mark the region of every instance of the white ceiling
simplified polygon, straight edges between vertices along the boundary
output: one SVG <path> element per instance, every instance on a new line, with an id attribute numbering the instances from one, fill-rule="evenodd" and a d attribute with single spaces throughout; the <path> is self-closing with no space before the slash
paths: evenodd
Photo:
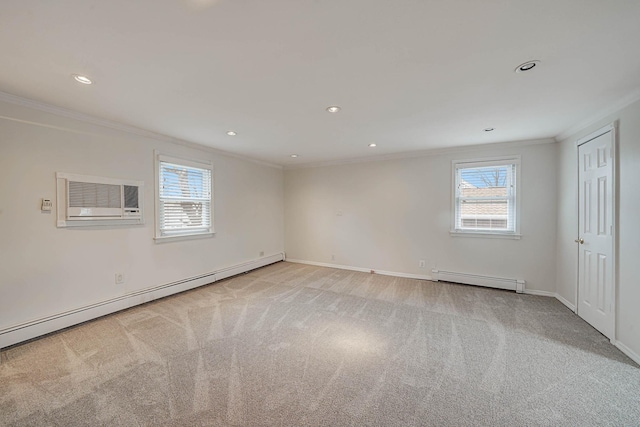
<path id="1" fill-rule="evenodd" d="M 282 165 L 339 160 L 436 148 L 552 137 L 640 89 L 640 0 L 253 0 L 2 0 L 0 7 L 0 91 L 146 129 L 155 132 Z M 541 66 L 528 73 L 513 73 L 515 66 L 532 59 L 542 60 Z M 79 85 L 69 75 L 83 73 L 96 82 L 90 86 Z M 340 105 L 343 111 L 331 115 L 324 110 L 329 105 Z M 235 130 L 239 136 L 227 137 L 226 130 Z M 493 133 L 482 132 L 485 127 L 497 128 Z M 371 142 L 378 143 L 376 149 L 366 147 Z M 291 152 L 301 156 L 291 160 Z"/>

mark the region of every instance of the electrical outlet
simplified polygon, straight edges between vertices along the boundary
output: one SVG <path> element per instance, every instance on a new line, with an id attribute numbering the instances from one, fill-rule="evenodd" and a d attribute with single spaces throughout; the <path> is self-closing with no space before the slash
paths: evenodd
<path id="1" fill-rule="evenodd" d="M 260 257 L 263 257 L 264 255 L 264 251 L 260 251 L 259 254 Z"/>
<path id="2" fill-rule="evenodd" d="M 115 276 L 115 283 L 118 284 L 123 284 L 124 282 L 124 273 L 116 273 Z"/>
<path id="3" fill-rule="evenodd" d="M 426 263 L 425 260 L 419 260 L 419 268 L 424 268 L 426 267 Z"/>
<path id="4" fill-rule="evenodd" d="M 334 261 L 335 261 L 335 256 L 333 253 L 331 256 L 331 260 Z"/>

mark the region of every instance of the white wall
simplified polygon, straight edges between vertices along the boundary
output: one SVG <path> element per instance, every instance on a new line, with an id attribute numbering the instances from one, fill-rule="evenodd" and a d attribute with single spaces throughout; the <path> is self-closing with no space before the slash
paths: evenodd
<path id="1" fill-rule="evenodd" d="M 428 276 L 433 268 L 450 271 L 527 280 L 527 289 L 555 292 L 556 157 L 556 143 L 532 145 L 515 144 L 511 146 L 489 147 L 464 150 L 452 153 L 401 159 L 285 170 L 285 243 L 287 258 L 377 270 Z M 468 237 L 453 237 L 449 234 L 451 218 L 451 160 L 521 154 L 522 187 L 521 240 Z M 419 268 L 419 259 L 425 259 L 427 268 Z"/>
<path id="2" fill-rule="evenodd" d="M 191 277 L 258 258 L 261 251 L 268 255 L 283 252 L 283 173 L 281 169 L 255 163 L 207 150 L 199 150 L 167 141 L 127 133 L 0 101 L 0 264 L 0 329 L 103 301 L 135 291 Z M 214 167 L 215 237 L 162 243 L 154 243 L 154 149 L 179 157 L 212 160 Z M 56 213 L 44 214 L 39 211 L 41 198 L 56 199 L 56 171 L 145 181 L 144 225 L 85 229 L 56 228 Z M 117 286 L 113 277 L 117 271 L 125 274 L 125 283 Z"/>
<path id="3" fill-rule="evenodd" d="M 640 180 L 640 102 L 636 102 L 617 113 L 601 120 L 589 127 L 564 140 L 559 144 L 558 183 L 558 227 L 557 250 L 558 255 L 557 286 L 559 295 L 575 305 L 576 301 L 577 271 L 577 249 L 574 241 L 577 237 L 578 224 L 577 213 L 577 152 L 576 141 L 601 127 L 618 120 L 618 128 L 618 241 L 617 251 L 618 259 L 618 288 L 617 339 L 627 351 L 631 350 L 635 355 L 636 360 L 640 360 L 640 261 L 640 192 L 637 185 Z"/>
<path id="4" fill-rule="evenodd" d="M 640 254 L 640 195 L 636 184 L 640 179 L 640 103 L 636 103 L 557 144 L 494 146 L 420 157 L 291 170 L 282 170 L 210 151 L 119 131 L 0 101 L 0 307 L 0 329 L 193 276 L 257 258 L 262 250 L 267 256 L 287 250 L 287 257 L 317 262 L 428 276 L 431 268 L 527 280 L 527 288 L 557 294 L 571 304 L 575 304 L 577 252 L 574 242 L 577 228 L 576 140 L 609 122 L 619 120 L 618 342 L 637 356 L 640 352 L 640 264 L 637 259 Z M 451 160 L 516 154 L 522 155 L 522 240 L 450 237 Z M 215 170 L 215 238 L 155 244 L 154 240 L 153 149 L 175 156 L 212 159 Z M 55 172 L 99 175 L 145 181 L 145 225 L 113 228 L 56 229 L 56 215 L 40 213 L 40 198 L 55 199 Z M 125 284 L 114 284 L 114 273 L 125 272 Z M 419 259 L 428 261 L 425 269 L 418 268 Z"/>

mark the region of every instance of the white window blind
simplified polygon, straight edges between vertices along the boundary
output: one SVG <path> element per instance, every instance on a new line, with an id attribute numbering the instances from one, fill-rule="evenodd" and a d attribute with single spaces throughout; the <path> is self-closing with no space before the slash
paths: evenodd
<path id="1" fill-rule="evenodd" d="M 158 214 L 157 237 L 166 237 L 205 234 L 213 233 L 212 216 L 213 203 L 212 196 L 212 171 L 210 166 L 202 164 L 202 167 L 195 166 L 193 162 L 182 161 L 175 159 L 168 159 L 163 156 L 159 156 L 158 165 Z"/>
<path id="2" fill-rule="evenodd" d="M 454 169 L 455 183 L 454 187 L 455 195 L 454 231 L 460 232 L 507 233 L 517 233 L 517 168 L 520 162 L 514 159 L 512 160 L 477 162 L 464 162 L 454 163 Z"/>

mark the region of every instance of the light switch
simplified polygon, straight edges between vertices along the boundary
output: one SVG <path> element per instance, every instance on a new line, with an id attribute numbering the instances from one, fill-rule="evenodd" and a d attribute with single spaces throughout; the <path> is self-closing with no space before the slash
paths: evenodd
<path id="1" fill-rule="evenodd" d="M 51 212 L 52 210 L 52 203 L 50 199 L 42 199 L 41 210 L 43 212 Z"/>

